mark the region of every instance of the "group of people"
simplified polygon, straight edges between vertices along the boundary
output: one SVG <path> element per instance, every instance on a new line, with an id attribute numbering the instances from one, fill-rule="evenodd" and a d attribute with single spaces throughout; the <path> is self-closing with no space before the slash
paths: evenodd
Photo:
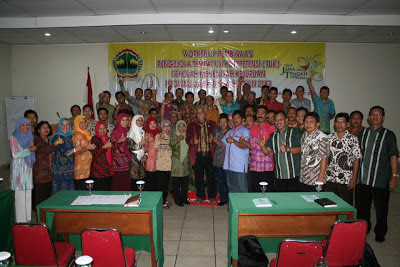
<path id="1" fill-rule="evenodd" d="M 136 191 L 136 181 L 145 180 L 145 190 L 163 191 L 163 208 L 170 208 L 167 199 L 169 188 L 173 190 L 175 204 L 181 206 L 190 204 L 187 197 L 188 184 L 194 175 L 197 199 L 195 203 L 200 204 L 208 198 L 211 203 L 216 203 L 217 192 L 220 198 L 219 206 L 228 203 L 228 192 L 259 192 L 259 182 L 267 182 L 269 192 L 294 192 L 315 191 L 315 182 L 320 181 L 324 183 L 324 190 L 334 192 L 353 206 L 353 189 L 356 188 L 355 204 L 358 211 L 358 217 L 367 221 L 371 230 L 370 211 L 372 200 L 376 208 L 377 222 L 374 230 L 377 242 L 384 242 L 387 229 L 387 216 L 390 190 L 396 188 L 398 148 L 394 133 L 384 128 L 385 110 L 379 106 L 372 107 L 368 115 L 370 127 L 362 127 L 363 115 L 360 111 L 336 114 L 334 103 L 329 97 L 329 87 L 322 86 L 318 95 L 313 87 L 311 77 L 307 81 L 314 107 L 311 113 L 311 101 L 304 97 L 304 86 L 298 86 L 295 91 L 296 98 L 291 100 L 293 92 L 288 88 L 282 91 L 282 103 L 277 100 L 278 91 L 276 87 L 263 86 L 259 98 L 241 76 L 236 90 L 237 98 L 234 102 L 234 93 L 224 86 L 220 89 L 221 97 L 217 99 L 207 94 L 205 90 L 198 90 L 199 101 L 194 102 L 194 94 L 177 87 L 174 95 L 170 86 L 161 104 L 156 100 L 157 90 L 136 88 L 134 97 L 129 95 L 121 79 L 120 90 L 115 95 L 118 105 L 110 105 L 111 95 L 107 90 L 100 94 L 96 106 L 98 121 L 94 120 L 92 107 L 86 104 L 83 108 L 83 116 L 78 105 L 71 106 L 72 117 L 60 119 L 57 132 L 53 134 L 47 121 L 38 122 L 38 116 L 34 110 L 25 111 L 24 118 L 18 119 L 10 144 L 12 153 L 11 184 L 15 194 L 17 221 L 29 221 L 31 209 L 30 203 L 32 188 L 34 206 L 60 190 L 83 190 L 87 179 L 95 179 L 94 190 Z M 330 120 L 334 120 L 335 132 L 330 133 Z"/>

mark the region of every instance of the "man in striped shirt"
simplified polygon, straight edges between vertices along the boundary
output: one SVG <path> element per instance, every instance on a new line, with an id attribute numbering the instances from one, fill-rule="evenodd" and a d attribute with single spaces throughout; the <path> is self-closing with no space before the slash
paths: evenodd
<path id="1" fill-rule="evenodd" d="M 375 106 L 370 109 L 368 117 L 371 127 L 364 129 L 358 136 L 360 142 L 361 150 L 363 157 L 360 163 L 360 172 L 357 186 L 356 187 L 356 200 L 357 214 L 358 218 L 365 220 L 368 224 L 368 233 L 371 228 L 370 214 L 371 204 L 373 200 L 376 212 L 376 224 L 374 230 L 376 236 L 375 241 L 380 243 L 385 241 L 385 236 L 388 228 L 387 223 L 388 207 L 390 191 L 396 187 L 398 176 L 398 164 L 397 160 L 399 156 L 395 134 L 391 131 L 383 127 L 383 123 L 385 119 L 385 109 L 379 106 Z"/>
<path id="2" fill-rule="evenodd" d="M 275 125 L 278 130 L 279 131 L 273 132 L 267 142 L 263 139 L 258 138 L 258 142 L 262 149 L 264 155 L 268 155 L 273 150 L 274 166 L 276 181 L 275 188 L 277 192 L 293 192 L 298 191 L 299 183 L 300 164 L 301 142 L 300 144 L 301 136 L 300 131 L 296 128 L 287 127 L 287 117 L 286 113 L 282 111 L 278 111 L 275 115 Z"/>

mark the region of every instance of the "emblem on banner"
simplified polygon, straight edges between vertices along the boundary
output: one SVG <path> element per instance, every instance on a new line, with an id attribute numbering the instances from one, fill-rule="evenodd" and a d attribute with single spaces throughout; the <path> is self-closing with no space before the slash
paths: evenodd
<path id="1" fill-rule="evenodd" d="M 136 81 L 140 81 L 140 78 L 139 73 L 141 69 L 143 64 L 142 59 L 138 54 L 133 51 L 129 49 L 125 49 L 118 53 L 114 58 L 112 62 L 114 70 L 115 70 L 119 79 L 124 79 Z"/>

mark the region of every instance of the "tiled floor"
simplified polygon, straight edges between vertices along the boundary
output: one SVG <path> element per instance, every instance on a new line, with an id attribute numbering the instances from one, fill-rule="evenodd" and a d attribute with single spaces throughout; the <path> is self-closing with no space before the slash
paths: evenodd
<path id="1" fill-rule="evenodd" d="M 228 216 L 227 206 L 220 207 L 216 206 L 212 207 L 208 206 L 190 206 L 180 207 L 176 205 L 172 205 L 170 209 L 164 209 L 164 239 L 165 267 L 185 267 L 189 266 L 196 267 L 214 267 L 227 266 L 227 258 Z M 391 194 L 388 223 L 389 228 L 385 243 L 377 243 L 374 241 L 375 235 L 371 232 L 367 237 L 367 241 L 372 247 L 382 267 L 400 267 L 400 186 L 398 185 L 396 190 Z M 137 252 L 137 267 L 151 266 L 150 254 L 144 251 Z M 6 178 L 2 188 L 9 188 L 8 178 L 8 168 L 0 168 L 0 177 Z M 270 259 L 276 256 L 273 254 L 266 254 Z M 375 224 L 375 218 L 372 216 L 372 223 Z"/>

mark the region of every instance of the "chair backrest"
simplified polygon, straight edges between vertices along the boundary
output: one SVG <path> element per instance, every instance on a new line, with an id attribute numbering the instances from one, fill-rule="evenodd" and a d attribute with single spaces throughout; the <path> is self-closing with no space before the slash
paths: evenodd
<path id="1" fill-rule="evenodd" d="M 113 266 L 118 267 L 122 266 L 127 267 L 125 255 L 120 231 L 114 228 L 86 228 L 81 232 L 82 251 L 83 255 L 87 255 L 93 257 L 93 267 L 106 267 Z"/>
<path id="2" fill-rule="evenodd" d="M 328 262 L 329 266 L 342 266 L 357 265 L 361 260 L 363 256 L 365 241 L 366 240 L 367 224 L 364 220 L 347 220 L 345 221 L 336 221 L 332 226 L 330 234 L 327 243 L 325 251 L 325 256 Z"/>
<path id="3" fill-rule="evenodd" d="M 287 266 L 305 267 L 314 266 L 315 260 L 323 256 L 323 245 L 321 242 L 312 240 L 304 240 L 286 239 L 281 242 L 278 249 L 276 267 L 289 267 Z"/>
<path id="4" fill-rule="evenodd" d="M 45 224 L 37 223 L 19 223 L 12 226 L 12 231 L 15 253 L 15 260 L 18 265 L 45 266 L 58 266 L 58 262 L 53 241 L 51 238 L 49 228 Z"/>

